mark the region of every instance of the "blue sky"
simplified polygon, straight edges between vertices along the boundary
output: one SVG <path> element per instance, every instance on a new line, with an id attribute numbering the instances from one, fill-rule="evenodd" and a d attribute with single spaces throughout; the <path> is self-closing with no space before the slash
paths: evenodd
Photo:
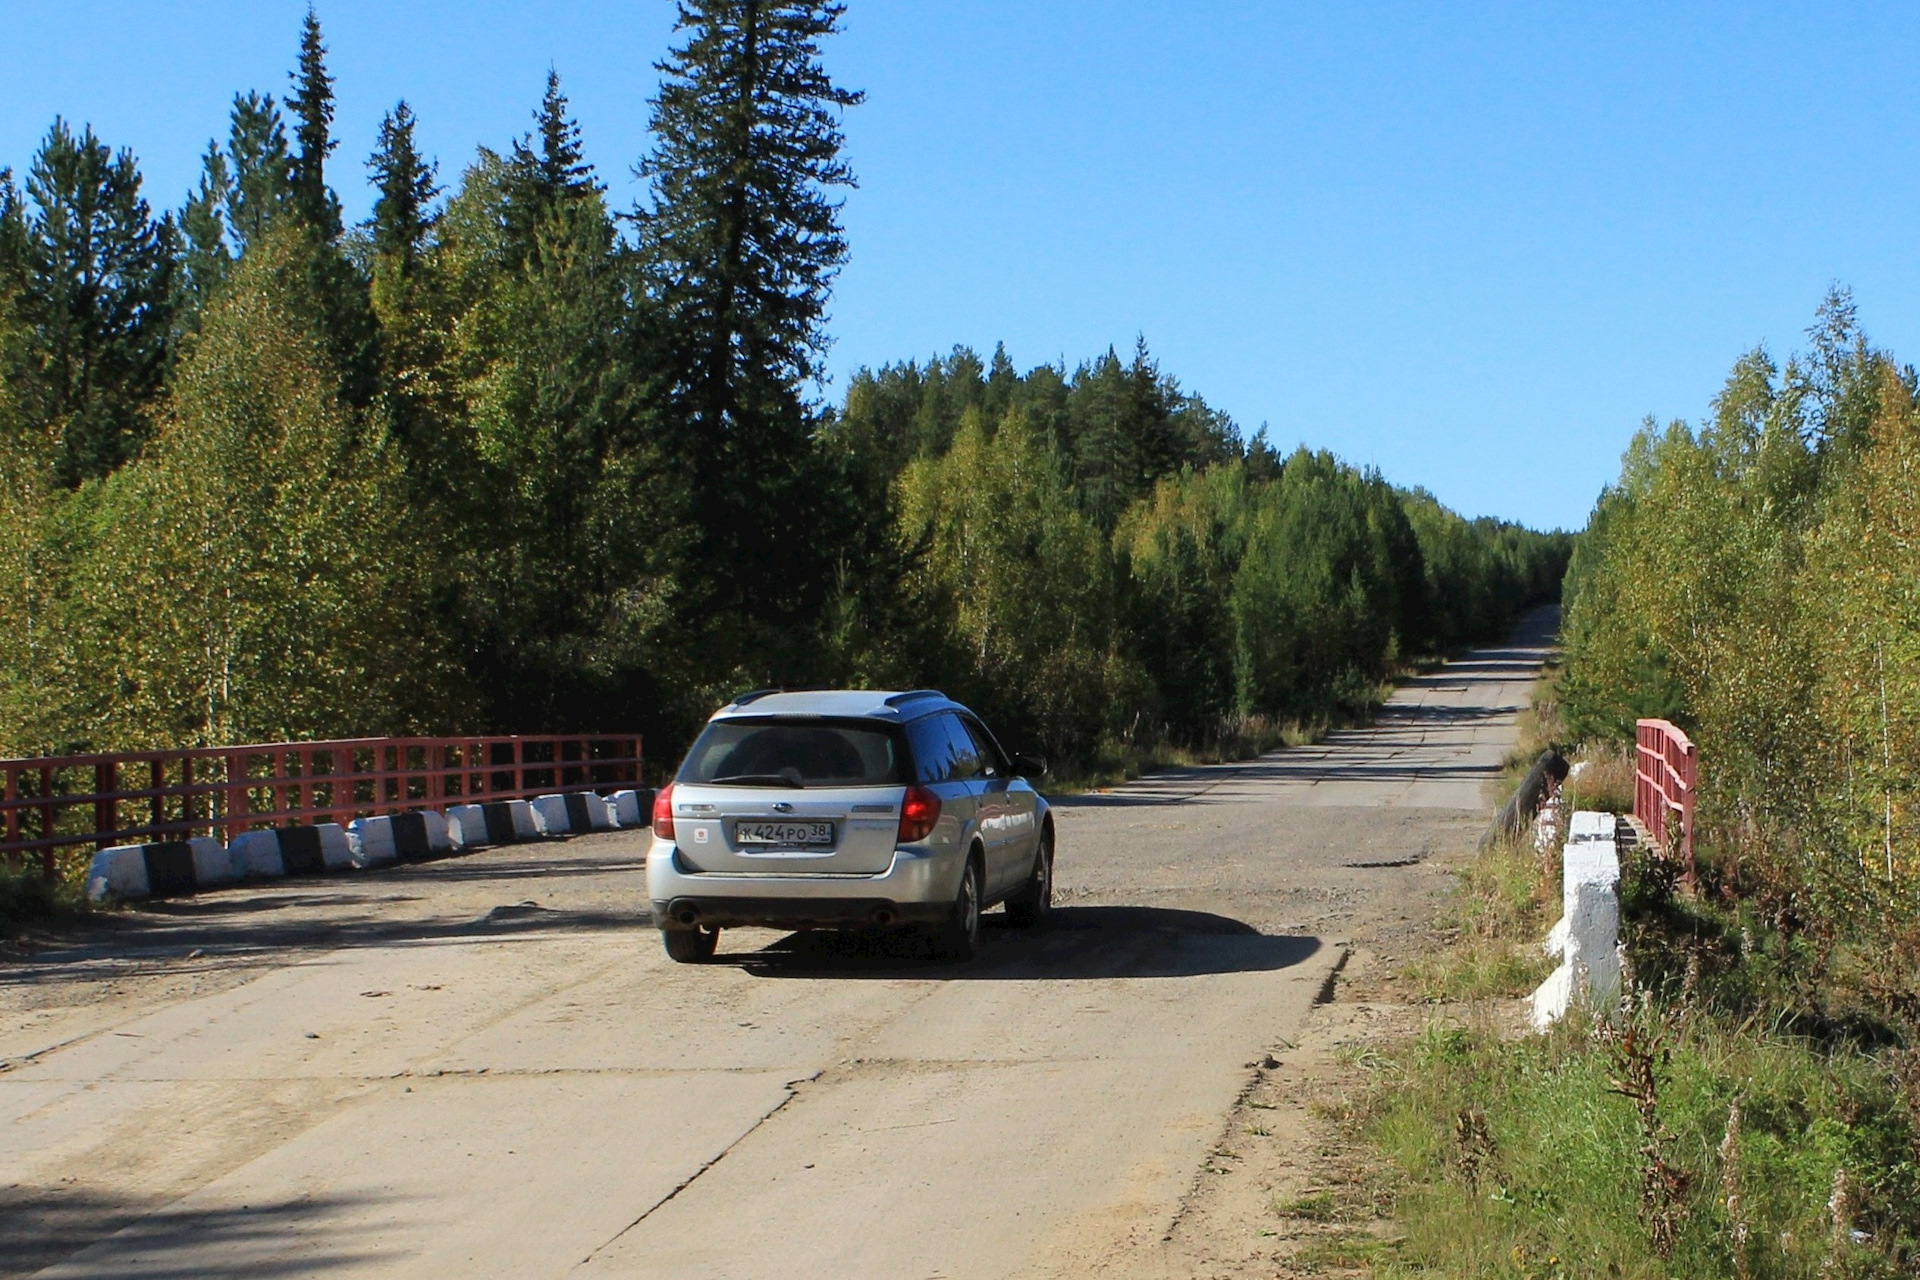
<path id="1" fill-rule="evenodd" d="M 1076 361 L 1144 335 L 1167 372 L 1284 448 L 1301 441 L 1431 489 L 1462 512 L 1579 527 L 1642 415 L 1700 417 L 1734 357 L 1756 342 L 1791 351 L 1830 282 L 1850 284 L 1874 339 L 1919 360 L 1920 6 L 1283 4 L 1150 0 L 851 0 L 846 32 L 827 51 L 835 78 L 870 95 L 847 119 L 848 153 L 862 181 L 844 210 L 854 254 L 834 297 L 832 371 L 1004 340 L 1015 362 Z M 631 205 L 655 72 L 670 37 L 670 3 L 331 0 L 320 5 L 341 100 L 334 181 L 354 216 L 369 206 L 361 165 L 383 111 L 406 96 L 449 180 L 482 142 L 498 147 L 526 128 L 548 64 L 558 67 L 615 203 Z M 156 204 L 178 204 L 236 89 L 283 90 L 304 0 L 0 3 L 0 163 L 23 167 L 56 112 L 137 153 Z"/>

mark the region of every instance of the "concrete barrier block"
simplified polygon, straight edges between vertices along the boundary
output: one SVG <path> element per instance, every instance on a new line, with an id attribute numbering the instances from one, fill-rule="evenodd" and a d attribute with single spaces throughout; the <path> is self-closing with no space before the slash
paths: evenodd
<path id="1" fill-rule="evenodd" d="M 355 865 L 353 852 L 345 830 L 337 822 L 256 830 L 243 833 L 229 845 L 229 855 L 246 876 L 272 878 L 288 875 L 318 875 L 330 870 L 345 870 Z"/>
<path id="2" fill-rule="evenodd" d="M 1619 997 L 1622 975 L 1620 955 L 1620 871 L 1615 836 L 1618 821 L 1610 814 L 1580 812 L 1573 815 L 1563 857 L 1563 919 L 1554 927 L 1560 941 L 1561 966 L 1532 995 L 1531 1021 L 1536 1028 L 1544 1030 L 1578 1004 L 1605 1009 Z"/>
<path id="3" fill-rule="evenodd" d="M 543 836 L 569 835 L 613 828 L 616 824 L 608 801 L 593 792 L 571 792 L 544 795 L 529 803 L 536 827 Z"/>
<path id="4" fill-rule="evenodd" d="M 449 837 L 454 848 L 461 850 L 480 847 L 489 843 L 483 808 L 477 804 L 462 804 L 449 807 L 446 813 Z"/>
<path id="5" fill-rule="evenodd" d="M 561 794 L 550 794 L 535 798 L 529 803 L 536 829 L 542 836 L 555 837 L 570 834 L 574 830 L 567 804 L 568 796 Z"/>
<path id="6" fill-rule="evenodd" d="M 277 830 L 266 829 L 243 832 L 228 844 L 229 857 L 240 874 L 249 878 L 276 878 L 286 875 L 287 869 L 281 855 Z"/>
<path id="7" fill-rule="evenodd" d="M 363 868 L 390 864 L 397 860 L 392 821 L 387 815 L 356 819 L 347 825 L 346 831 L 350 849 L 355 865 Z"/>
<path id="8" fill-rule="evenodd" d="M 197 837 L 189 841 L 196 880 L 201 888 L 236 882 L 244 875 L 243 870 L 235 866 L 227 847 L 212 837 Z"/>
<path id="9" fill-rule="evenodd" d="M 456 847 L 465 848 L 512 843 L 516 841 L 536 838 L 538 834 L 530 804 L 525 799 L 452 806 L 446 814 L 451 840 Z"/>
<path id="10" fill-rule="evenodd" d="M 651 788 L 618 790 L 609 799 L 618 826 L 623 828 L 650 826 L 652 810 L 655 793 Z"/>
<path id="11" fill-rule="evenodd" d="M 99 851 L 90 862 L 86 889 L 91 900 L 99 901 L 107 897 L 130 899 L 175 895 L 237 879 L 229 852 L 216 840 L 209 837 L 197 837 L 187 841 L 157 842 Z"/>
<path id="12" fill-rule="evenodd" d="M 98 902 L 107 898 L 134 899 L 149 897 L 150 891 L 142 846 L 124 846 L 98 851 L 90 862 L 87 884 L 88 899 Z"/>

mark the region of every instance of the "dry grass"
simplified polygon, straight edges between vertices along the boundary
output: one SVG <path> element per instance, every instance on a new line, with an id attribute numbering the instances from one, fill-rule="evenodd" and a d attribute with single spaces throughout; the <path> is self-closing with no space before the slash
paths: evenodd
<path id="1" fill-rule="evenodd" d="M 1631 813 L 1633 805 L 1635 784 L 1634 749 L 1623 744 L 1602 743 L 1584 745 L 1575 754 L 1572 761 L 1573 771 L 1563 788 L 1568 811 L 1585 810 L 1616 813 Z"/>

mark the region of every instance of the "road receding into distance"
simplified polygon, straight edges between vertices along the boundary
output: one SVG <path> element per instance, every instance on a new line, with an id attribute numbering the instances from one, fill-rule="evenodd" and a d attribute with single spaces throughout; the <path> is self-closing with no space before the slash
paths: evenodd
<path id="1" fill-rule="evenodd" d="M 1057 923 L 1040 934 L 990 927 L 981 959 L 955 968 L 857 937 L 728 932 L 714 965 L 669 964 L 645 916 L 642 833 L 610 833 L 353 877 L 234 890 L 120 914 L 44 950 L 0 960 L 0 1274 L 100 1278 L 270 1276 L 724 1277 L 1158 1274 L 1156 1257 L 1251 1074 L 1330 986 L 1349 946 L 1422 929 L 1441 880 L 1432 861 L 1473 841 L 1552 624 L 1541 613 L 1507 646 L 1479 651 L 1401 689 L 1374 727 L 1239 765 L 1179 771 L 1095 795 L 1058 798 Z"/>

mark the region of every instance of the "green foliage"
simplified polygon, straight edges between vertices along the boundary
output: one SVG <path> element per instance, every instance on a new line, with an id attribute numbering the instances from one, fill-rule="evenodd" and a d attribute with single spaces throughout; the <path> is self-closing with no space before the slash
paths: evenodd
<path id="1" fill-rule="evenodd" d="M 310 290 L 304 237 L 290 227 L 255 245 L 204 320 L 201 337 L 176 380 L 169 420 L 145 457 L 78 495 L 60 519 L 71 559 L 61 607 L 59 731 L 100 748 L 273 740 L 408 731 L 456 716 L 463 696 L 422 589 L 427 577 L 417 543 L 390 535 L 406 523 L 396 456 L 378 432 L 342 405 L 319 331 L 323 311 Z"/>
<path id="2" fill-rule="evenodd" d="M 1365 713 L 1401 659 L 1497 634 L 1526 603 L 1552 597 L 1566 541 L 1460 517 L 1321 453 L 1281 457 L 1158 368 L 1147 348 L 1019 373 L 1003 349 L 858 372 L 837 410 L 816 400 L 829 287 L 848 250 L 839 227 L 841 113 L 861 99 L 829 78 L 821 57 L 843 9 L 803 0 L 686 0 L 655 104 L 645 207 L 617 220 L 590 165 L 557 73 L 549 73 L 528 135 L 479 152 L 444 198 L 405 101 L 386 116 L 367 168 L 377 196 L 367 224 L 345 229 L 327 179 L 335 94 L 317 18 L 304 19 L 290 97 L 241 93 L 175 223 L 149 217 L 131 158 L 57 127 L 24 199 L 0 177 L 0 569 L 18 587 L 0 598 L 0 750 L 138 746 L 389 730 L 642 730 L 663 761 L 721 698 L 747 684 L 943 685 L 980 706 L 1010 740 L 1072 769 L 1117 772 L 1147 756 L 1213 758 L 1311 738 L 1336 719 Z M 86 383 L 84 409 L 48 407 L 57 333 L 45 299 L 66 296 L 45 201 L 58 186 L 63 209 L 89 199 L 127 263 L 92 327 L 112 378 Z"/>
<path id="3" fill-rule="evenodd" d="M 700 555 L 690 581 L 709 609 L 791 624 L 818 610 L 829 579 L 821 556 L 807 552 L 808 528 L 827 511 L 810 442 L 814 423 L 800 389 L 818 370 L 828 289 L 847 252 L 831 190 L 855 181 L 840 154 L 839 114 L 862 96 L 834 85 L 820 62 L 820 42 L 835 31 L 844 6 L 810 0 L 683 0 L 675 26 L 684 38 L 663 63 L 652 119 L 655 146 L 637 170 L 651 185 L 651 204 L 636 213 L 643 257 L 658 314 L 656 353 L 672 454 L 686 476 Z"/>
<path id="4" fill-rule="evenodd" d="M 1506 1042 L 1493 1032 L 1435 1022 L 1419 1040 L 1382 1062 L 1368 1113 L 1369 1131 L 1408 1175 L 1395 1212 L 1408 1234 L 1385 1275 L 1442 1273 L 1460 1277 L 1592 1277 L 1741 1276 L 1766 1279 L 1821 1276 L 1890 1277 L 1910 1274 L 1920 1246 L 1920 1168 L 1914 1164 L 1914 1134 L 1892 1081 L 1874 1060 L 1856 1053 L 1827 1054 L 1791 1037 L 1690 1019 L 1675 1027 L 1643 1012 L 1634 1015 L 1635 1032 L 1649 1043 L 1664 1149 L 1688 1182 L 1676 1205 L 1677 1233 L 1670 1261 L 1657 1255 L 1650 1237 L 1644 1193 L 1648 1137 L 1631 1101 L 1616 1091 L 1623 1074 L 1618 1034 L 1595 1039 L 1572 1025 L 1547 1036 Z M 1830 1206 L 1841 1170 L 1849 1192 L 1838 1216 Z"/>
<path id="5" fill-rule="evenodd" d="M 113 152 L 86 127 L 77 135 L 57 118 L 27 174 L 26 189 L 32 208 L 20 223 L 24 275 L 13 305 L 23 334 L 6 373 L 16 388 L 17 412 L 27 430 L 44 435 L 52 444 L 51 462 L 57 481 L 70 487 L 107 473 L 136 454 L 150 431 L 149 411 L 166 363 L 173 250 L 171 226 L 152 218 L 131 153 Z"/>
<path id="6" fill-rule="evenodd" d="M 1844 293 L 1824 303 L 1809 352 L 1781 369 L 1761 350 L 1740 358 L 1703 426 L 1645 427 L 1625 456 L 1620 482 L 1605 493 L 1569 576 L 1567 716 L 1575 735 L 1625 740 L 1636 716 L 1665 715 L 1692 732 L 1701 753 L 1700 831 L 1731 893 L 1761 893 L 1772 907 L 1826 933 L 1909 930 L 1920 906 L 1920 835 L 1913 804 L 1920 767 L 1920 620 L 1911 595 L 1920 567 L 1914 551 L 1915 376 L 1866 344 Z"/>

